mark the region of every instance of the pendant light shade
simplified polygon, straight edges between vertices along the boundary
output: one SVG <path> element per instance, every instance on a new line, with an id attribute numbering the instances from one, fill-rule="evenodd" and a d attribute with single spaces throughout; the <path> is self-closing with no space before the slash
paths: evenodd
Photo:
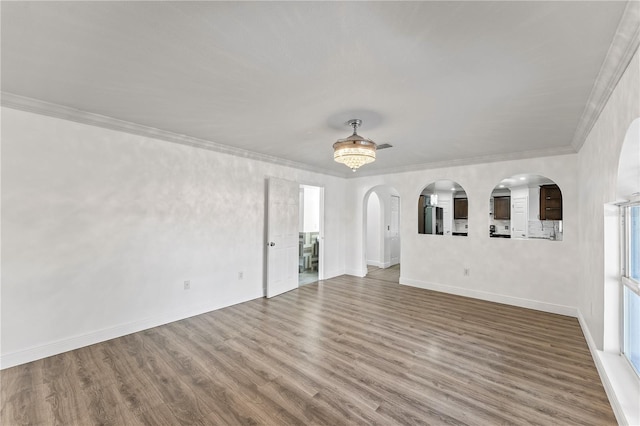
<path id="1" fill-rule="evenodd" d="M 354 172 L 363 165 L 374 162 L 376 158 L 376 149 L 377 145 L 371 140 L 364 138 L 357 134 L 356 130 L 362 122 L 360 119 L 353 119 L 345 123 L 353 127 L 353 134 L 346 138 L 340 139 L 333 144 L 334 152 L 334 161 L 347 165 Z"/>

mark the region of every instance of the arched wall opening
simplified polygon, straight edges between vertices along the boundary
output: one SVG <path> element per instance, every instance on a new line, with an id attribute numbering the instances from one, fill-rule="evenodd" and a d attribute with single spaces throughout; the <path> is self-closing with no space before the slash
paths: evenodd
<path id="1" fill-rule="evenodd" d="M 453 180 L 441 179 L 430 183 L 423 188 L 418 198 L 417 220 L 418 230 L 418 234 L 424 234 L 450 236 L 468 236 L 468 200 L 466 191 L 460 184 Z"/>
<path id="2" fill-rule="evenodd" d="M 496 184 L 490 195 L 489 206 L 489 237 L 496 238 L 529 239 L 559 241 L 563 240 L 564 219 L 563 214 L 563 197 L 562 190 L 556 182 L 546 176 L 532 173 L 521 173 L 504 178 Z"/>
<path id="3" fill-rule="evenodd" d="M 368 190 L 363 197 L 363 241 L 362 245 L 363 249 L 361 262 L 363 271 L 367 271 L 368 265 L 383 268 L 391 267 L 400 263 L 400 194 L 394 187 L 387 185 L 379 185 Z"/>

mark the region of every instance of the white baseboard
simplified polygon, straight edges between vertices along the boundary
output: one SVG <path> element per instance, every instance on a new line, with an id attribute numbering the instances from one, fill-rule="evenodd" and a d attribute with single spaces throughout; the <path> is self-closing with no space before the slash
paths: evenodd
<path id="1" fill-rule="evenodd" d="M 187 310 L 180 310 L 128 323 L 122 324 L 81 335 L 67 338 L 32 347 L 0 356 L 0 370 L 23 364 L 87 346 L 148 329 L 173 322 L 219 309 L 262 297 L 261 291 L 245 300 L 238 300 L 191 307 Z"/>
<path id="2" fill-rule="evenodd" d="M 326 280 L 339 276 L 344 275 L 346 272 L 343 270 L 335 270 L 329 271 L 325 270 L 323 275 L 324 275 L 322 279 L 325 280 Z"/>
<path id="3" fill-rule="evenodd" d="M 372 266 L 380 268 L 383 268 L 383 262 L 381 262 L 373 260 L 367 260 L 366 262 L 368 266 Z"/>
<path id="4" fill-rule="evenodd" d="M 365 277 L 367 273 L 367 272 L 365 269 L 364 271 L 360 269 L 346 269 L 344 273 L 345 275 L 349 275 L 359 277 Z"/>
<path id="5" fill-rule="evenodd" d="M 616 419 L 620 425 L 635 425 L 640 419 L 640 413 L 638 408 L 640 397 L 637 385 L 625 383 L 636 379 L 628 366 L 619 366 L 627 362 L 614 354 L 605 354 L 598 350 L 587 326 L 584 318 L 580 310 L 574 307 L 567 306 L 497 294 L 488 292 L 416 280 L 400 277 L 400 284 L 468 297 L 548 312 L 577 318 L 586 340 L 589 349 L 609 400 Z M 622 376 L 623 380 L 616 379 L 616 385 L 612 384 L 611 370 L 616 370 L 617 376 Z M 602 356 L 610 356 L 615 359 L 604 362 Z M 622 388 L 616 392 L 615 388 Z M 615 363 L 615 368 L 610 367 Z M 621 401 L 621 397 L 626 399 Z M 609 365 L 608 369 L 605 364 Z"/>
<path id="6" fill-rule="evenodd" d="M 635 391 L 636 395 L 632 395 L 633 389 L 633 383 L 628 389 L 616 391 L 612 381 L 612 376 L 608 373 L 613 373 L 614 368 L 607 368 L 603 359 L 604 352 L 597 349 L 597 347 L 583 316 L 580 310 L 577 310 L 577 317 L 589 349 L 602 382 L 616 419 L 620 425 L 625 425 L 636 424 L 640 419 L 640 413 L 636 412 L 636 418 L 629 419 L 632 413 L 626 413 L 625 406 L 629 406 L 629 409 L 638 411 L 639 399 L 637 385 Z M 615 354 L 606 354 L 619 359 L 613 361 L 622 366 L 622 375 L 631 377 L 635 374 L 631 371 L 626 371 L 625 360 Z M 620 397 L 629 399 L 629 403 L 623 403 L 620 399 Z"/>
<path id="7" fill-rule="evenodd" d="M 401 276 L 399 280 L 400 284 L 457 295 L 483 300 L 526 308 L 573 317 L 577 317 L 577 310 L 575 307 L 560 305 L 529 299 L 515 297 L 477 290 L 447 285 L 406 278 Z"/>

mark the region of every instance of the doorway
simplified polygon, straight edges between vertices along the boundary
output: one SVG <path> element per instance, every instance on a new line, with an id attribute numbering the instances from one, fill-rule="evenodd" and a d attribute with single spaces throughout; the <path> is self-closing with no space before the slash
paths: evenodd
<path id="1" fill-rule="evenodd" d="M 298 262 L 298 281 L 299 285 L 306 285 L 318 282 L 321 276 L 321 267 L 322 263 L 321 254 L 322 252 L 321 247 L 323 231 L 322 209 L 323 199 L 323 188 L 321 187 L 306 185 L 300 185 L 299 190 L 299 223 Z"/>
<path id="2" fill-rule="evenodd" d="M 363 275 L 388 281 L 399 282 L 400 268 L 400 197 L 398 192 L 395 188 L 385 185 L 372 188 L 364 197 L 364 210 Z"/>

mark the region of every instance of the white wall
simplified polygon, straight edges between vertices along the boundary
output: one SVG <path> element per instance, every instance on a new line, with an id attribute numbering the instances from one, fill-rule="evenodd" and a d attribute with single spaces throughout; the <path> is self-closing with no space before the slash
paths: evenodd
<path id="1" fill-rule="evenodd" d="M 301 211 L 302 221 L 300 224 L 300 232 L 304 232 L 308 233 L 313 232 L 320 232 L 320 188 L 306 185 L 301 185 L 302 196 Z"/>
<path id="2" fill-rule="evenodd" d="M 366 241 L 366 257 L 367 265 L 372 265 L 378 267 L 382 267 L 381 238 L 382 229 L 381 212 L 381 206 L 380 201 L 376 193 L 372 191 L 367 201 L 367 215 L 366 224 L 367 228 Z"/>
<path id="3" fill-rule="evenodd" d="M 356 233 L 347 247 L 347 270 L 357 271 L 358 253 L 362 251 L 360 213 L 363 196 L 373 185 L 391 185 L 399 190 L 402 202 L 402 259 L 401 283 L 578 317 L 618 419 L 634 425 L 640 417 L 637 380 L 617 352 L 609 354 L 595 350 L 603 346 L 605 283 L 617 282 L 618 277 L 605 276 L 605 246 L 605 204 L 616 200 L 616 186 L 618 162 L 623 142 L 632 122 L 640 116 L 640 59 L 637 51 L 578 154 L 399 173 L 357 179 L 351 186 L 352 207 L 356 212 L 349 227 Z M 490 194 L 495 184 L 504 177 L 526 172 L 546 176 L 559 185 L 563 195 L 563 241 L 490 239 L 487 231 Z M 458 182 L 466 189 L 469 200 L 469 238 L 458 238 L 417 234 L 415 212 L 419 193 L 425 185 L 440 179 L 450 179 Z M 463 268 L 469 268 L 470 274 L 465 278 Z"/>
<path id="4" fill-rule="evenodd" d="M 580 181 L 579 206 L 579 221 L 581 233 L 580 244 L 580 264 L 579 279 L 583 284 L 579 306 L 591 334 L 598 348 L 602 350 L 604 325 L 604 284 L 605 279 L 604 262 L 604 204 L 616 200 L 618 161 L 626 133 L 634 119 L 640 117 L 640 59 L 637 51 L 587 138 L 578 156 L 578 177 Z"/>
<path id="5" fill-rule="evenodd" d="M 580 190 L 578 199 L 580 235 L 580 266 L 578 279 L 583 284 L 578 302 L 581 324 L 617 418 L 621 424 L 640 424 L 640 382 L 629 366 L 619 354 L 617 332 L 620 286 L 620 257 L 617 230 L 619 229 L 616 208 L 606 204 L 617 200 L 618 163 L 625 138 L 634 121 L 640 117 L 640 57 L 637 51 L 635 55 L 613 92 L 578 155 L 578 177 L 580 181 Z M 640 159 L 635 158 L 636 167 L 640 167 Z"/>
<path id="6" fill-rule="evenodd" d="M 536 186 L 528 189 L 529 206 L 528 221 L 539 221 L 540 217 L 539 211 L 540 205 L 540 186 Z"/>
<path id="7" fill-rule="evenodd" d="M 520 186 L 515 186 L 510 189 L 511 197 L 512 198 L 514 198 L 523 197 L 528 199 L 529 195 L 529 189 L 527 185 L 522 185 Z"/>
<path id="8" fill-rule="evenodd" d="M 344 273 L 345 202 L 347 198 L 343 179 L 39 115 L 2 108 L 2 307 L 1 366 L 5 367 L 262 296 L 263 280 L 265 177 L 274 176 L 325 187 L 324 272 L 326 279 Z M 191 280 L 191 290 L 183 290 L 183 281 Z"/>
<path id="9" fill-rule="evenodd" d="M 615 200 L 618 160 L 625 134 L 634 119 L 640 116 L 640 60 L 636 54 L 578 154 L 455 167 L 355 178 L 346 188 L 346 180 L 33 114 L 2 107 L 2 234 L 1 367 L 5 367 L 257 297 L 262 297 L 264 233 L 264 179 L 270 175 L 325 187 L 325 278 L 347 273 L 364 276 L 364 196 L 376 185 L 391 185 L 401 198 L 402 283 L 571 315 L 581 312 L 588 335 L 602 349 L 604 326 L 604 204 Z M 551 178 L 563 191 L 564 241 L 490 239 L 488 235 L 490 193 L 504 176 L 530 172 Z M 415 211 L 419 193 L 426 184 L 441 179 L 455 180 L 465 188 L 469 199 L 469 237 L 457 238 L 417 234 Z M 191 280 L 191 290 L 183 291 L 183 280 Z"/>
<path id="10" fill-rule="evenodd" d="M 401 283 L 444 291 L 571 315 L 575 315 L 581 291 L 581 283 L 577 280 L 578 270 L 577 154 L 418 171 L 359 178 L 351 184 L 351 207 L 355 212 L 349 226 L 357 234 L 348 240 L 347 256 L 347 271 L 365 273 L 358 264 L 358 254 L 362 252 L 362 208 L 365 193 L 372 187 L 385 184 L 397 189 L 401 198 L 401 244 L 402 260 Z M 489 239 L 489 201 L 494 185 L 505 177 L 521 173 L 529 173 L 547 176 L 559 185 L 564 196 L 565 241 Z M 469 201 L 469 234 L 467 238 L 417 234 L 416 222 L 417 201 L 420 191 L 429 183 L 441 179 L 449 179 L 457 182 L 465 188 Z M 464 276 L 464 268 L 469 268 L 469 276 Z"/>

